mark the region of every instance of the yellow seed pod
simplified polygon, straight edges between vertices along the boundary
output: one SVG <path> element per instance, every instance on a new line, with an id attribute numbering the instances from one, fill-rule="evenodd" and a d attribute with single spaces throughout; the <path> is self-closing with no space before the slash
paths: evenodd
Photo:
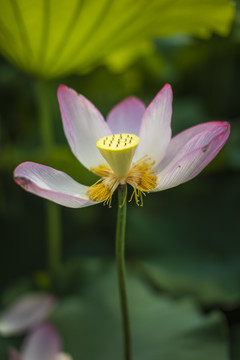
<path id="1" fill-rule="evenodd" d="M 96 144 L 97 147 L 104 158 L 108 163 L 115 174 L 117 176 L 121 178 L 125 177 L 128 172 L 131 165 L 132 160 L 140 140 L 139 137 L 133 134 L 129 134 L 123 133 L 125 134 L 116 134 L 104 137 L 98 140 Z"/>

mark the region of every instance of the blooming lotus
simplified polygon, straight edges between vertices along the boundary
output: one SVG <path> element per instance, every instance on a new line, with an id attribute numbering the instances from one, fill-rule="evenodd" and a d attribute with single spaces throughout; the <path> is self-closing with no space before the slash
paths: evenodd
<path id="1" fill-rule="evenodd" d="M 113 193 L 119 185 L 130 184 L 133 189 L 132 195 L 138 204 L 143 205 L 142 197 L 147 193 L 159 191 L 177 186 L 195 177 L 213 159 L 223 146 L 230 134 L 230 125 L 226 122 L 217 121 L 204 123 L 190 128 L 171 138 L 172 92 L 170 84 L 166 84 L 146 109 L 140 100 L 134 97 L 127 98 L 111 110 L 105 121 L 101 114 L 88 99 L 63 85 L 59 86 L 58 97 L 65 134 L 73 153 L 84 166 L 100 177 L 98 181 L 90 187 L 78 183 L 65 173 L 46 166 L 30 162 L 21 163 L 15 170 L 14 175 L 15 181 L 26 190 L 37 195 L 68 207 L 78 208 L 96 204 L 102 202 L 110 206 Z"/>

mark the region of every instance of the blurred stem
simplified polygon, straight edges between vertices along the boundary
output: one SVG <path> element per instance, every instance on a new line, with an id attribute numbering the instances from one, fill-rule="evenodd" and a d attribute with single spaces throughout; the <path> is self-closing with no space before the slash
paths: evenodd
<path id="1" fill-rule="evenodd" d="M 60 206 L 52 202 L 48 201 L 46 205 L 47 205 L 47 227 L 48 235 L 47 233 L 48 241 L 48 264 L 50 272 L 54 273 L 60 268 L 61 264 L 61 237 L 62 239 L 61 232 L 61 219 Z"/>
<path id="2" fill-rule="evenodd" d="M 126 284 L 125 265 L 125 260 L 124 256 L 125 250 L 125 237 L 126 219 L 127 201 L 126 203 L 127 189 L 127 185 L 120 185 L 118 188 L 118 209 L 117 218 L 116 241 L 116 256 L 118 279 L 119 291 L 120 299 L 122 320 L 123 332 L 124 348 L 125 360 L 131 360 L 131 348 L 130 329 L 130 325 L 128 309 L 127 294 Z"/>
<path id="3" fill-rule="evenodd" d="M 54 140 L 52 123 L 52 119 L 51 92 L 51 85 L 47 81 L 41 80 L 36 80 L 35 85 L 38 110 L 39 121 L 40 131 L 42 142 L 45 150 L 48 152 L 51 150 L 54 145 Z"/>
<path id="4" fill-rule="evenodd" d="M 46 81 L 42 80 L 36 80 L 35 85 L 35 90 L 38 109 L 39 123 L 42 142 L 45 151 L 50 154 L 54 145 L 54 140 L 52 122 L 52 105 L 51 98 L 52 88 L 51 84 Z M 59 269 L 61 262 L 61 219 L 60 208 L 57 204 L 47 201 L 46 205 L 47 225 L 47 232 L 48 254 L 48 268 L 51 273 L 55 273 Z"/>

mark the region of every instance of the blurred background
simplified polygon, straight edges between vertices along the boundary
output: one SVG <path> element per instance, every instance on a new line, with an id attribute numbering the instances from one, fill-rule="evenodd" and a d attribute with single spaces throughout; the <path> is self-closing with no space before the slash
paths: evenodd
<path id="1" fill-rule="evenodd" d="M 21 162 L 31 160 L 64 171 L 83 184 L 90 185 L 97 179 L 80 165 L 71 152 L 64 135 L 56 94 L 59 84 L 65 84 L 88 98 L 106 116 L 114 105 L 130 95 L 138 97 L 147 105 L 166 82 L 173 87 L 173 106 L 172 129 L 174 135 L 191 126 L 208 121 L 222 120 L 231 122 L 231 136 L 215 160 L 194 180 L 169 190 L 147 195 L 142 208 L 131 202 L 128 206 L 126 249 L 135 359 L 159 360 L 240 359 L 240 233 L 239 226 L 240 182 L 240 105 L 239 94 L 240 72 L 240 4 L 225 0 L 193 1 L 181 0 L 137 1 L 67 1 L 49 1 L 11 0 L 0 3 L 0 219 L 1 223 L 0 276 L 0 311 L 4 310 L 17 297 L 32 290 L 49 292 L 58 296 L 60 304 L 50 319 L 57 327 L 63 339 L 64 349 L 76 359 L 121 359 L 121 346 L 120 325 L 114 264 L 114 245 L 117 204 L 115 198 L 111 209 L 100 205 L 82 209 L 64 208 L 25 192 L 13 182 L 13 170 Z M 9 346 L 19 348 L 22 338 L 0 337 L 0 359 L 6 360 Z M 58 255 L 51 250 L 51 238 L 58 244 Z"/>

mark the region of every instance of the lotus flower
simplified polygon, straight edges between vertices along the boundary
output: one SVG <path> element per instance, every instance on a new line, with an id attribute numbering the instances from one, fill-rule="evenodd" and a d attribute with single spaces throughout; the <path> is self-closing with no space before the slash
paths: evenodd
<path id="1" fill-rule="evenodd" d="M 203 168 L 216 156 L 228 138 L 230 131 L 229 123 L 220 121 L 204 123 L 190 128 L 171 138 L 172 91 L 170 85 L 166 84 L 146 109 L 139 99 L 132 97 L 128 98 L 112 109 L 105 121 L 99 111 L 83 96 L 78 94 L 73 90 L 62 85 L 58 88 L 58 96 L 65 134 L 73 153 L 82 164 L 101 178 L 91 186 L 81 185 L 66 174 L 62 172 L 49 167 L 31 162 L 22 163 L 15 169 L 14 176 L 15 181 L 26 190 L 37 195 L 68 207 L 78 208 L 92 205 L 102 202 L 110 206 L 113 193 L 119 185 L 130 184 L 133 189 L 132 195 L 138 204 L 142 205 L 143 194 L 160 191 L 177 186 L 190 180 L 200 173 Z"/>

